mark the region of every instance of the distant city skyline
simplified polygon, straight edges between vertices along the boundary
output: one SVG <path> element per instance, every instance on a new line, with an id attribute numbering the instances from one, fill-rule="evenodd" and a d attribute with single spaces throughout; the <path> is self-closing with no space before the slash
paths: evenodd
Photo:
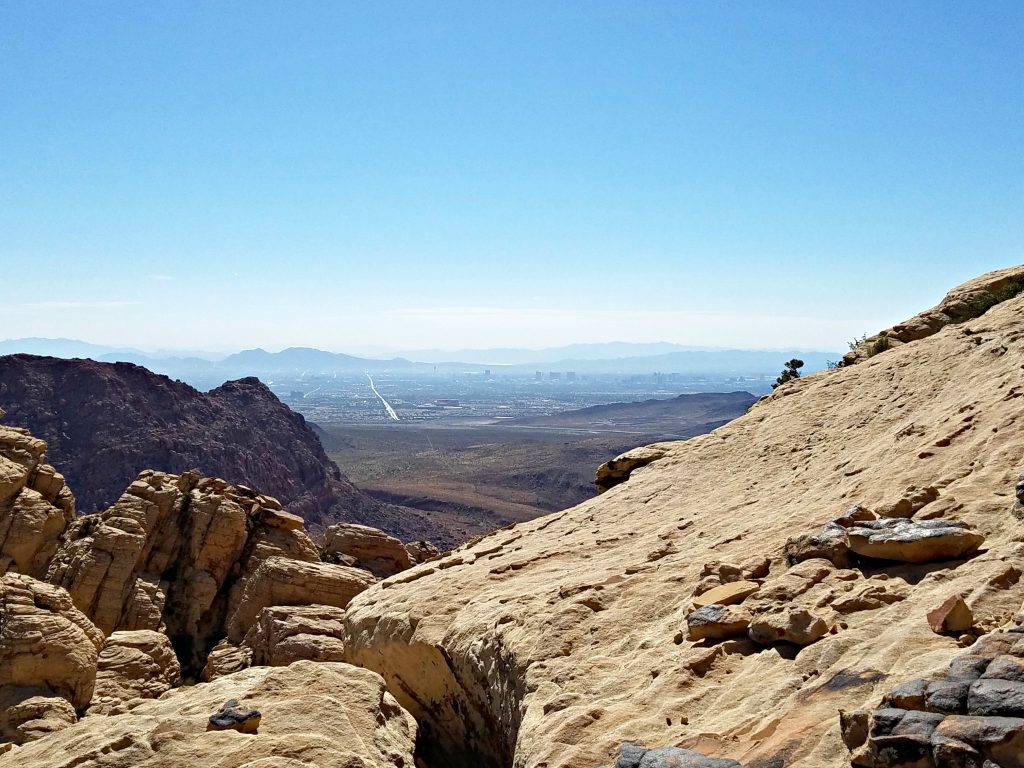
<path id="1" fill-rule="evenodd" d="M 751 349 L 792 347 L 842 351 L 850 338 L 882 329 L 936 303 L 949 288 L 978 274 L 1024 261 L 1024 9 L 1018 2 L 873 4 L 785 2 L 767 4 L 547 2 L 465 2 L 181 4 L 166 8 L 123 2 L 10 2 L 0 8 L 0 159 L 0 335 L 66 337 L 112 346 L 222 351 L 310 346 L 327 350 L 528 347 L 617 340 Z"/>

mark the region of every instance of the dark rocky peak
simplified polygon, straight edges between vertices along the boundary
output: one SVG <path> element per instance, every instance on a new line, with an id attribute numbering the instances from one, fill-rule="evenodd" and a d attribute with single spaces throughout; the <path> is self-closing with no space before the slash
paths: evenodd
<path id="1" fill-rule="evenodd" d="M 103 363 L 85 359 L 69 360 L 20 354 L 0 357 L 0 403 L 7 411 L 6 424 L 28 428 L 48 444 L 50 460 L 62 467 L 70 487 L 76 491 L 79 511 L 90 512 L 108 507 L 139 472 L 150 467 L 178 473 L 195 468 L 234 483 L 260 488 L 303 516 L 314 530 L 340 520 L 363 522 L 376 518 L 381 505 L 358 491 L 327 456 L 316 434 L 302 416 L 290 410 L 257 377 L 230 381 L 208 393 L 131 363 Z"/>

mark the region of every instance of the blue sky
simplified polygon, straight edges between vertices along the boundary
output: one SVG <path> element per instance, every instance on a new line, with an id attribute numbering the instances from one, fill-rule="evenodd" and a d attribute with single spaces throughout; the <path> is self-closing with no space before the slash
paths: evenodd
<path id="1" fill-rule="evenodd" d="M 527 346 L 619 339 L 753 347 L 794 345 L 834 348 L 934 304 L 949 287 L 982 272 L 1024 260 L 1024 3 L 672 2 L 100 3 L 23 1 L 0 4 L 0 263 L 5 287 L 0 336 L 57 335 L 146 347 L 225 348 L 313 345 L 325 348 Z"/>

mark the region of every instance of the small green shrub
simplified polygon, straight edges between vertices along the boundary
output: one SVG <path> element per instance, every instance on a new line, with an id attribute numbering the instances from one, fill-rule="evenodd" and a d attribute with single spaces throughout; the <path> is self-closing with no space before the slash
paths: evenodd
<path id="1" fill-rule="evenodd" d="M 888 336 L 880 335 L 872 345 L 870 352 L 872 356 L 879 354 L 891 348 L 892 344 Z"/>
<path id="2" fill-rule="evenodd" d="M 79 518 L 79 524 L 78 533 L 79 537 L 86 537 L 91 536 L 101 521 L 99 513 L 84 515 Z"/>
<path id="3" fill-rule="evenodd" d="M 799 369 L 804 366 L 804 361 L 794 358 L 784 364 L 784 369 L 773 385 L 773 389 L 789 381 L 800 377 Z"/>

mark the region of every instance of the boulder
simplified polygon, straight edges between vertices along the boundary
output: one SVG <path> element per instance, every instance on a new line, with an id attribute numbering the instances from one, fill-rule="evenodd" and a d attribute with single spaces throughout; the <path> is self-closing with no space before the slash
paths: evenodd
<path id="1" fill-rule="evenodd" d="M 326 559 L 338 555 L 352 558 L 350 564 L 354 567 L 370 571 L 376 577 L 382 579 L 407 569 L 414 564 L 407 548 L 400 540 L 377 529 L 362 525 L 352 524 L 338 524 L 328 527 L 324 535 L 324 542 L 322 552 Z"/>
<path id="2" fill-rule="evenodd" d="M 749 625 L 748 634 L 751 640 L 763 645 L 767 645 L 782 641 L 802 645 L 807 645 L 823 637 L 828 631 L 828 626 L 823 619 L 802 608 L 784 607 L 771 612 L 755 615 Z"/>
<path id="3" fill-rule="evenodd" d="M 254 667 L 201 684 L 173 689 L 158 699 L 143 701 L 129 713 L 100 717 L 86 717 L 70 727 L 18 748 L 12 765 L 22 768 L 51 768 L 55 765 L 74 765 L 83 768 L 180 768 L 184 766 L 217 766 L 221 768 L 295 768 L 302 766 L 355 766 L 362 768 L 412 768 L 417 726 L 386 689 L 382 678 L 375 673 L 345 664 L 300 661 L 286 667 Z M 258 733 L 246 734 L 232 730 L 207 732 L 211 715 L 232 699 L 261 714 Z"/>
<path id="4" fill-rule="evenodd" d="M 8 744 L 23 744 L 64 729 L 78 721 L 76 710 L 67 699 L 55 696 L 31 696 L 27 698 L 0 694 L 0 734 L 9 740 Z M 4 748 L 0 743 L 0 755 Z"/>
<path id="5" fill-rule="evenodd" d="M 849 568 L 852 563 L 846 529 L 834 522 L 830 522 L 819 532 L 788 539 L 783 550 L 787 560 L 791 565 L 811 559 L 826 559 L 839 568 Z"/>
<path id="6" fill-rule="evenodd" d="M 283 666 L 302 659 L 316 661 L 344 661 L 344 609 L 325 605 L 293 605 L 289 606 L 274 606 L 262 609 L 243 640 L 243 646 L 251 650 L 251 664 L 258 665 Z"/>
<path id="7" fill-rule="evenodd" d="M 1024 644 L 1018 645 L 1021 626 L 985 635 L 968 651 L 955 658 L 950 664 L 944 679 L 908 681 L 895 687 L 883 699 L 881 708 L 873 712 L 841 713 L 840 724 L 844 741 L 852 753 L 852 764 L 866 768 L 989 768 L 1024 768 L 1024 679 Z"/>
<path id="8" fill-rule="evenodd" d="M 256 734 L 263 715 L 257 710 L 241 706 L 236 699 L 230 699 L 215 713 L 208 718 L 207 731 L 216 731 L 231 730 L 246 734 Z"/>
<path id="9" fill-rule="evenodd" d="M 820 532 L 801 536 L 787 540 L 784 550 L 785 555 L 790 565 L 813 559 L 826 559 L 838 568 L 851 568 L 853 563 L 846 531 L 859 522 L 878 519 L 876 514 L 860 505 L 852 505 L 845 510 L 843 514 L 826 523 Z"/>
<path id="10" fill-rule="evenodd" d="M 262 609 L 273 606 L 307 605 L 316 604 L 343 608 L 357 595 L 376 581 L 372 575 L 361 569 L 319 562 L 301 562 L 281 557 L 272 557 L 263 562 L 246 584 L 237 606 L 226 627 L 227 638 L 232 643 L 239 644 L 253 625 Z"/>
<path id="11" fill-rule="evenodd" d="M 1024 719 L 1013 717 L 975 717 L 953 715 L 945 718 L 936 728 L 935 735 L 944 739 L 957 741 L 970 747 L 985 760 L 989 760 L 1000 768 L 1024 768 Z M 940 739 L 935 739 L 936 744 L 941 744 Z M 956 765 L 947 761 L 946 765 Z M 983 764 L 982 768 L 989 768 Z"/>
<path id="12" fill-rule="evenodd" d="M 949 681 L 937 681 L 928 683 L 923 710 L 930 712 L 935 712 L 947 714 L 954 714 L 963 713 L 967 710 L 969 685 L 965 682 Z"/>
<path id="13" fill-rule="evenodd" d="M 0 578 L 0 701 L 5 709 L 35 697 L 66 699 L 73 710 L 81 711 L 88 705 L 94 690 L 98 652 L 104 637 L 75 606 L 65 590 L 20 574 L 9 573 Z M 10 731 L 0 732 L 0 740 L 20 740 L 23 736 Z"/>
<path id="14" fill-rule="evenodd" d="M 230 643 L 225 639 L 216 644 L 208 655 L 202 674 L 202 680 L 206 682 L 246 669 L 252 665 L 252 649 L 246 646 L 237 646 Z"/>
<path id="15" fill-rule="evenodd" d="M 697 751 L 670 746 L 653 749 L 649 749 L 627 742 L 621 746 L 614 768 L 742 768 L 741 764 L 734 760 L 725 758 L 708 757 Z"/>
<path id="16" fill-rule="evenodd" d="M 846 530 L 850 548 L 857 555 L 879 559 L 918 563 L 958 558 L 974 553 L 984 540 L 984 536 L 970 528 L 966 523 L 954 520 L 938 520 L 916 521 L 900 518 L 883 518 L 876 520 L 863 521 Z"/>
<path id="17" fill-rule="evenodd" d="M 404 545 L 409 556 L 410 560 L 413 564 L 420 564 L 436 558 L 440 556 L 441 552 L 438 548 L 428 541 L 420 540 L 421 541 L 409 542 Z"/>
<path id="18" fill-rule="evenodd" d="M 955 633 L 960 633 L 970 629 L 974 621 L 973 614 L 970 608 L 959 595 L 951 595 L 940 605 L 927 613 L 926 617 L 932 631 L 938 634 Z"/>
<path id="19" fill-rule="evenodd" d="M 90 714 L 109 714 L 128 710 L 129 704 L 140 699 L 156 698 L 180 683 L 180 666 L 168 637 L 162 633 L 149 630 L 114 632 L 106 641 L 98 657 L 95 692 L 89 710 Z"/>
<path id="20" fill-rule="evenodd" d="M 967 699 L 966 714 L 980 716 L 994 716 L 1024 718 L 1024 682 L 994 678 L 983 678 L 971 683 Z"/>
<path id="21" fill-rule="evenodd" d="M 717 604 L 710 604 L 690 613 L 687 619 L 688 632 L 687 639 L 697 641 L 705 639 L 712 640 L 718 640 L 745 635 L 751 621 L 751 613 L 740 606 L 728 606 Z"/>
<path id="22" fill-rule="evenodd" d="M 1011 655 L 1005 654 L 994 657 L 979 678 L 986 679 L 995 678 L 1020 682 L 1024 682 L 1024 657 L 1020 655 Z"/>

